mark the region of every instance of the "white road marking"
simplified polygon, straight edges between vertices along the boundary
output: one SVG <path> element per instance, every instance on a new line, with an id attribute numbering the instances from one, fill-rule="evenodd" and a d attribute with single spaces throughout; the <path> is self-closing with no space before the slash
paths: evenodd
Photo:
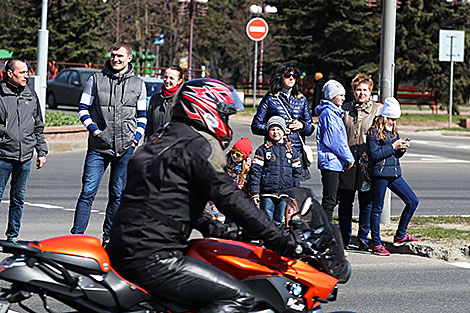
<path id="1" fill-rule="evenodd" d="M 446 164 L 453 163 L 465 163 L 463 164 L 470 163 L 470 161 L 468 160 L 463 160 L 448 158 L 446 158 L 434 155 L 422 154 L 418 154 L 407 152 L 404 157 L 399 161 L 402 163 L 435 163 L 439 164 L 448 163 Z"/>
<path id="2" fill-rule="evenodd" d="M 468 262 L 452 262 L 454 263 L 449 263 L 450 265 L 462 268 L 469 269 L 470 269 L 470 263 Z"/>
<path id="3" fill-rule="evenodd" d="M 470 145 L 456 145 L 452 143 L 448 142 L 438 141 L 415 140 L 412 140 L 411 143 L 412 146 L 414 143 L 418 144 L 427 145 L 431 145 L 436 147 L 451 148 L 460 150 L 464 149 L 466 150 L 470 150 Z"/>

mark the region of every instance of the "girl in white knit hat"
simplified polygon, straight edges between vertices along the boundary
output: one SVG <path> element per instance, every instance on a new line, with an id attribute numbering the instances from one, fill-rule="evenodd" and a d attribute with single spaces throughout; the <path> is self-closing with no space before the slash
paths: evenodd
<path id="1" fill-rule="evenodd" d="M 400 246 L 410 242 L 418 241 L 418 239 L 412 237 L 406 233 L 408 225 L 418 205 L 418 198 L 403 178 L 399 160 L 409 148 L 409 139 L 404 140 L 400 139 L 396 126 L 396 120 L 401 116 L 400 104 L 395 98 L 391 97 L 385 99 L 383 108 L 380 115 L 375 120 L 368 132 L 366 145 L 369 157 L 369 172 L 371 179 L 371 186 L 374 197 L 371 215 L 371 232 L 373 247 L 373 253 L 378 255 L 389 256 L 390 252 L 386 249 L 381 240 L 380 235 L 380 218 L 383 207 L 386 189 L 388 188 L 400 198 L 405 204 L 396 233 L 393 240 L 393 246 Z"/>

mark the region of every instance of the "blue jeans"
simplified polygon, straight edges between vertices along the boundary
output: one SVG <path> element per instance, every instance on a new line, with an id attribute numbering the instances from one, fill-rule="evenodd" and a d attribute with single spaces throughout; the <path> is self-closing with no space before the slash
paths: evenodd
<path id="1" fill-rule="evenodd" d="M 10 200 L 8 220 L 8 226 L 5 234 L 8 237 L 18 237 L 19 233 L 25 194 L 29 178 L 31 164 L 31 160 L 24 162 L 5 160 L 0 160 L 0 200 L 2 199 L 4 191 L 10 175 L 11 175 L 10 190 Z"/>
<path id="2" fill-rule="evenodd" d="M 347 245 L 350 241 L 352 230 L 352 216 L 354 199 L 356 190 L 339 189 L 338 192 L 339 207 L 338 205 L 339 225 L 344 245 Z M 370 229 L 370 219 L 373 200 L 373 194 L 370 190 L 363 192 L 358 190 L 359 210 L 359 226 L 357 238 L 363 243 L 367 244 L 368 240 L 368 236 Z"/>
<path id="3" fill-rule="evenodd" d="M 375 176 L 371 178 L 371 189 L 374 195 L 371 217 L 371 236 L 374 247 L 382 245 L 382 242 L 380 236 L 380 218 L 383 208 L 385 194 L 387 187 L 404 202 L 405 206 L 401 215 L 398 227 L 396 233 L 396 237 L 401 238 L 405 236 L 408 225 L 418 205 L 419 201 L 416 195 L 402 177 L 379 177 Z"/>
<path id="4" fill-rule="evenodd" d="M 287 203 L 287 197 L 283 197 L 279 198 L 275 197 L 263 197 L 263 195 L 260 199 L 260 207 L 267 215 L 270 219 L 274 221 L 277 226 L 282 226 L 284 218 L 284 214 Z"/>
<path id="5" fill-rule="evenodd" d="M 122 192 L 125 185 L 127 173 L 127 166 L 130 158 L 135 150 L 132 146 L 123 156 L 117 157 L 100 153 L 92 150 L 88 150 L 85 161 L 82 179 L 82 189 L 77 202 L 74 219 L 74 223 L 70 233 L 75 234 L 83 234 L 87 228 L 90 216 L 92 204 L 97 193 L 100 182 L 105 171 L 110 164 L 111 169 L 108 187 L 108 201 L 106 209 L 106 213 L 103 225 L 103 238 L 109 237 L 109 233 L 111 229 L 113 218 L 120 204 Z"/>

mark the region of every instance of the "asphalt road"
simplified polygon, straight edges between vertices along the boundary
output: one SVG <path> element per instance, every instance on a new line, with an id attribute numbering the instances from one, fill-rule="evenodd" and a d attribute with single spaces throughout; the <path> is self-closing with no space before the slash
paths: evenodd
<path id="1" fill-rule="evenodd" d="M 407 255 L 393 255 L 387 258 L 351 252 L 349 258 L 353 267 L 353 276 L 347 284 L 340 287 L 338 301 L 324 306 L 325 312 L 462 312 L 468 312 L 468 296 L 470 287 L 468 283 L 469 269 L 457 267 L 445 262 Z M 470 138 L 436 136 L 431 133 L 409 133 L 402 131 L 402 137 L 412 137 L 411 147 L 403 161 L 404 176 L 418 195 L 421 203 L 416 214 L 425 215 L 470 215 L 470 195 L 469 191 L 470 175 Z M 20 238 L 27 240 L 34 240 L 68 234 L 72 224 L 74 208 L 81 186 L 81 175 L 85 151 L 49 154 L 46 166 L 40 170 L 32 169 L 30 181 L 27 192 Z M 106 206 L 108 173 L 106 173 L 95 201 L 87 234 L 100 237 L 104 211 Z M 261 144 L 262 138 L 251 135 L 248 125 L 241 123 L 232 123 L 235 132 L 234 141 L 243 136 L 251 138 L 255 147 Z M 321 184 L 318 170 L 312 165 L 312 179 L 303 184 L 313 189 L 317 196 L 321 196 Z M 8 206 L 8 190 L 5 191 L 3 204 L 0 204 L 1 232 L 5 231 Z M 399 215 L 403 206 L 398 198 L 392 197 L 392 215 Z M 39 301 L 32 301 L 34 310 L 41 313 L 41 307 Z M 67 310 L 59 305 L 56 310 L 63 312 Z M 308 142 L 314 146 L 314 138 L 309 138 Z"/>

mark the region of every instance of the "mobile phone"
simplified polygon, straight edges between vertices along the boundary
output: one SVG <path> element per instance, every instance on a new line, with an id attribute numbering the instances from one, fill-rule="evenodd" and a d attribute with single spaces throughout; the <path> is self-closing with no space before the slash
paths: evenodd
<path id="1" fill-rule="evenodd" d="M 404 140 L 407 141 L 411 141 L 411 139 L 412 138 L 408 137 Z"/>

